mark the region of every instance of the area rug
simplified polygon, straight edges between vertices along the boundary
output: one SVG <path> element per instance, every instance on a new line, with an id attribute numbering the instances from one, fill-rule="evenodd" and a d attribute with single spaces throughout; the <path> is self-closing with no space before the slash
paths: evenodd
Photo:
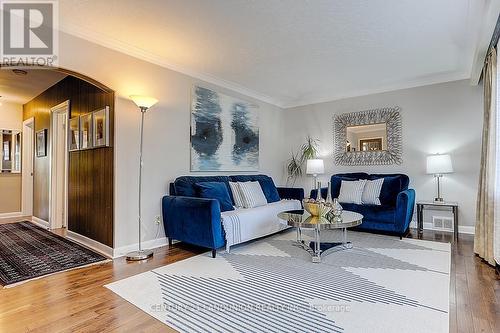
<path id="1" fill-rule="evenodd" d="M 107 260 L 105 257 L 56 234 L 50 232 L 29 222 L 19 222 L 0 225 L 0 282 L 3 286 L 10 285 L 35 278 L 54 273 Z"/>
<path id="2" fill-rule="evenodd" d="M 147 313 L 180 332 L 420 332 L 448 332 L 449 321 L 450 253 L 450 244 L 415 240 L 356 232 L 348 232 L 353 244 L 353 249 L 336 252 L 324 257 L 321 263 L 312 263 L 309 254 L 293 244 L 294 232 L 288 231 L 277 235 L 236 247 L 229 253 L 222 252 L 214 259 L 207 253 L 112 283 L 106 287 Z M 339 233 L 333 232 L 327 237 L 333 240 L 341 237 Z"/>

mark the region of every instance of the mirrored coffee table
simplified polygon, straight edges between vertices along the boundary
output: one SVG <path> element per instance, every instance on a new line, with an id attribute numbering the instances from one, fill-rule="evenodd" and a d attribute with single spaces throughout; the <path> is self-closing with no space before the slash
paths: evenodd
<path id="1" fill-rule="evenodd" d="M 337 251 L 352 248 L 352 243 L 347 240 L 347 228 L 358 226 L 362 223 L 363 215 L 350 211 L 343 211 L 342 216 L 342 222 L 334 222 L 324 217 L 314 217 L 303 210 L 293 210 L 279 213 L 278 217 L 286 221 L 289 226 L 296 228 L 296 244 L 311 254 L 313 263 L 321 263 L 321 257 Z M 336 229 L 342 229 L 342 242 L 321 242 L 321 232 L 325 230 L 333 230 Z M 302 239 L 302 229 L 310 229 L 314 230 L 314 240 L 309 242 Z"/>

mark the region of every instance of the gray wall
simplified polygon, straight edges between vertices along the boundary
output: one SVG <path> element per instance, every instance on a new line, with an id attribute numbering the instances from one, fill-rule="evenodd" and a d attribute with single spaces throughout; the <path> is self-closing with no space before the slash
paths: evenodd
<path id="1" fill-rule="evenodd" d="M 368 172 L 399 172 L 408 174 L 411 179 L 411 186 L 417 191 L 417 200 L 431 200 L 435 195 L 435 182 L 432 176 L 426 174 L 426 156 L 435 153 L 451 153 L 455 173 L 445 176 L 443 180 L 443 195 L 446 200 L 458 201 L 460 205 L 459 223 L 463 226 L 473 226 L 475 222 L 475 212 L 477 185 L 478 181 L 483 110 L 482 112 L 482 86 L 470 86 L 468 81 L 464 80 L 353 98 L 287 109 L 284 120 L 287 133 L 292 133 L 288 138 L 288 151 L 297 149 L 308 134 L 320 140 L 321 153 L 325 161 L 325 174 L 321 179 L 327 182 L 330 174 L 341 172 L 361 171 Z M 338 166 L 333 164 L 333 115 L 338 114 L 395 105 L 402 107 L 403 129 L 403 164 L 388 166 L 352 167 Z M 311 188 L 311 180 L 306 178 L 301 181 L 307 188 Z"/>

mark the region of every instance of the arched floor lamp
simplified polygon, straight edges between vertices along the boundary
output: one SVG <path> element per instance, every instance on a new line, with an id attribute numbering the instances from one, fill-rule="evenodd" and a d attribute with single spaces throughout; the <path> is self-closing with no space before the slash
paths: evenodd
<path id="1" fill-rule="evenodd" d="M 130 97 L 134 103 L 138 106 L 141 112 L 140 142 L 140 155 L 139 178 L 139 186 L 138 190 L 139 198 L 138 203 L 139 215 L 138 219 L 139 229 L 139 235 L 138 250 L 127 253 L 126 259 L 132 261 L 137 261 L 147 259 L 153 256 L 153 250 L 147 250 L 142 249 L 141 242 L 141 208 L 142 198 L 141 194 L 142 186 L 143 153 L 143 132 L 144 118 L 146 111 L 158 102 L 158 100 L 154 98 L 150 97 L 135 95 L 131 95 Z"/>

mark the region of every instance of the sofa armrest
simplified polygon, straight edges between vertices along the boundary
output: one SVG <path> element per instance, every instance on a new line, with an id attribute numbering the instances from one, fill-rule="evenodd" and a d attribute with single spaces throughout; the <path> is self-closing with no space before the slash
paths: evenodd
<path id="1" fill-rule="evenodd" d="M 302 201 L 303 198 L 304 200 L 304 189 L 302 188 L 295 188 L 281 187 L 277 187 L 278 193 L 281 199 L 294 199 Z"/>
<path id="2" fill-rule="evenodd" d="M 407 230 L 412 220 L 414 210 L 415 202 L 415 192 L 412 188 L 399 193 L 397 197 L 396 205 L 395 224 L 398 232 L 402 234 Z"/>
<path id="3" fill-rule="evenodd" d="M 164 196 L 162 200 L 162 207 L 164 227 L 166 236 L 170 239 L 174 239 L 196 245 L 213 249 L 219 248 L 225 244 L 225 240 L 222 227 L 221 218 L 220 206 L 218 201 L 214 199 L 176 196 Z"/>
<path id="4" fill-rule="evenodd" d="M 328 188 L 326 187 L 322 187 L 321 190 L 321 195 L 323 199 L 325 199 L 327 198 Z M 312 189 L 310 193 L 310 198 L 316 199 L 317 195 L 317 189 Z"/>

